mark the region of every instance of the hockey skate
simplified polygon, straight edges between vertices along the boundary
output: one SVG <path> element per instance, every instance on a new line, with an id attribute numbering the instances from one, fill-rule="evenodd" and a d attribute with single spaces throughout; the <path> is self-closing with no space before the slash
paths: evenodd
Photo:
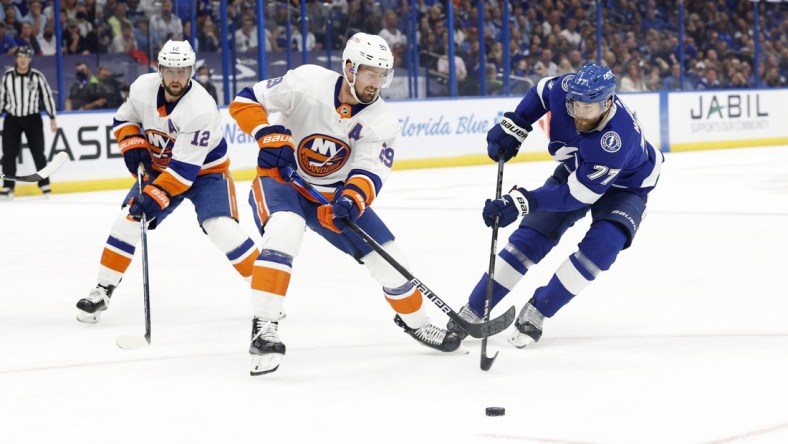
<path id="1" fill-rule="evenodd" d="M 103 311 L 107 309 L 112 294 L 115 288 L 114 286 L 107 286 L 97 285 L 89 294 L 87 297 L 79 300 L 76 305 L 78 309 L 77 320 L 84 323 L 97 323 Z"/>
<path id="2" fill-rule="evenodd" d="M 513 335 L 508 341 L 517 348 L 523 348 L 530 344 L 538 342 L 542 334 L 542 328 L 544 316 L 533 304 L 533 297 L 521 310 L 515 322 L 515 331 Z"/>
<path id="3" fill-rule="evenodd" d="M 460 337 L 453 333 L 433 325 L 428 322 L 422 327 L 415 329 L 409 327 L 402 319 L 399 315 L 395 315 L 394 321 L 398 326 L 404 329 L 404 331 L 420 343 L 434 349 L 445 352 L 451 352 L 455 351 L 460 347 L 461 341 Z"/>
<path id="4" fill-rule="evenodd" d="M 482 322 L 481 318 L 475 314 L 468 304 L 465 304 L 461 309 L 458 314 L 464 320 L 470 323 L 478 323 Z M 452 319 L 450 319 L 447 324 L 447 330 L 457 335 L 461 339 L 459 340 L 464 340 L 469 334 L 458 324 Z"/>
<path id="5" fill-rule="evenodd" d="M 0 201 L 12 201 L 14 197 L 14 190 L 10 188 L 2 188 L 0 191 Z"/>
<path id="6" fill-rule="evenodd" d="M 252 342 L 248 351 L 252 357 L 252 367 L 249 375 L 256 376 L 273 372 L 277 370 L 280 363 L 286 352 L 286 348 L 279 338 L 278 333 L 278 322 L 274 321 L 267 321 L 256 317 L 253 319 Z"/>

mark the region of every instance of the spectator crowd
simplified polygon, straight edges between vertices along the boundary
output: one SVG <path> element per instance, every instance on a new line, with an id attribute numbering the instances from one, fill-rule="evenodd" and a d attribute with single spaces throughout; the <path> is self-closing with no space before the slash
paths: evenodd
<path id="1" fill-rule="evenodd" d="M 776 0 L 760 2 L 760 39 L 759 64 L 755 64 L 754 10 L 751 0 L 685 0 L 683 50 L 679 50 L 679 1 L 635 0 L 602 0 L 602 53 L 597 55 L 596 0 L 511 0 L 508 32 L 504 32 L 504 0 L 483 0 L 484 26 L 479 30 L 477 1 L 452 0 L 454 30 L 448 28 L 446 0 L 416 0 L 415 30 L 409 28 L 414 21 L 409 0 L 339 0 L 306 2 L 306 40 L 302 39 L 300 0 L 265 1 L 265 50 L 270 53 L 302 50 L 341 49 L 347 37 L 359 31 L 381 35 L 394 51 L 398 67 L 406 68 L 408 35 L 416 34 L 419 66 L 440 77 L 448 77 L 449 32 L 455 43 L 454 65 L 461 95 L 479 94 L 480 77 L 485 76 L 488 94 L 502 93 L 505 51 L 509 56 L 512 93 L 520 94 L 542 77 L 576 71 L 587 62 L 599 59 L 616 73 L 619 91 L 692 90 L 788 86 L 788 8 Z M 192 39 L 191 7 L 195 7 L 195 49 L 200 52 L 221 51 L 219 0 L 59 0 L 63 54 L 127 54 L 139 64 L 150 65 L 164 41 Z M 56 51 L 54 0 L 0 0 L 0 53 L 10 55 L 20 46 L 30 46 L 36 56 L 53 56 Z M 123 94 L 123 82 L 106 66 L 97 66 L 96 76 L 80 77 L 70 89 L 70 109 L 112 107 Z M 256 4 L 255 0 L 228 0 L 229 42 L 236 55 L 255 57 L 258 49 Z M 484 39 L 484 63 L 480 55 L 479 34 Z"/>

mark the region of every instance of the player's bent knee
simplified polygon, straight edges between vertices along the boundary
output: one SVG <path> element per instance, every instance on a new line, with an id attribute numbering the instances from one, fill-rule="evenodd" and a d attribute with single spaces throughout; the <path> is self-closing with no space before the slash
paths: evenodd
<path id="1" fill-rule="evenodd" d="M 261 245 L 261 250 L 273 250 L 295 258 L 299 253 L 306 227 L 306 221 L 300 216 L 291 212 L 274 212 L 268 219 L 264 227 L 264 232 Z"/>
<path id="2" fill-rule="evenodd" d="M 403 276 L 381 256 L 374 251 L 362 258 L 371 276 L 385 288 L 394 289 L 399 288 L 408 283 L 408 279 Z M 409 265 L 404 255 L 396 245 L 394 241 L 390 241 L 381 246 L 398 263 L 407 269 Z"/>
<path id="3" fill-rule="evenodd" d="M 535 230 L 526 228 L 522 228 L 514 231 L 509 239 L 509 243 L 534 264 L 539 263 L 550 251 L 554 247 L 556 243 L 543 234 Z"/>
<path id="4" fill-rule="evenodd" d="M 202 225 L 203 229 L 217 248 L 224 252 L 232 250 L 245 241 L 248 237 L 243 231 L 235 220 L 229 217 L 217 217 L 206 220 Z"/>
<path id="5" fill-rule="evenodd" d="M 579 245 L 579 252 L 600 270 L 607 270 L 611 267 L 620 251 L 623 250 L 628 240 L 627 234 L 620 224 L 604 220 L 593 223 L 586 235 Z"/>

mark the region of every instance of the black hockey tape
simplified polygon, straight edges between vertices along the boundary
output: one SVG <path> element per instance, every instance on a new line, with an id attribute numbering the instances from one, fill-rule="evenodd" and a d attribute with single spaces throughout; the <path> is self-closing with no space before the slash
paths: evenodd
<path id="1" fill-rule="evenodd" d="M 485 414 L 488 416 L 501 416 L 505 415 L 505 408 L 501 407 L 487 407 L 485 410 Z"/>

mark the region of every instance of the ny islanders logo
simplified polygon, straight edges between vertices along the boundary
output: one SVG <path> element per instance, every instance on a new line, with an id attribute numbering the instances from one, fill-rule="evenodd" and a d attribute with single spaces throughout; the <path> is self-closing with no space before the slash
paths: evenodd
<path id="1" fill-rule="evenodd" d="M 325 177 L 341 169 L 346 163 L 350 154 L 350 147 L 343 141 L 333 137 L 319 134 L 314 134 L 303 139 L 298 148 L 298 161 L 301 168 L 313 177 Z"/>
<path id="2" fill-rule="evenodd" d="M 167 167 L 172 156 L 172 150 L 176 140 L 167 134 L 156 130 L 147 130 L 145 134 L 149 144 L 150 150 L 153 155 L 151 156 L 154 163 L 163 169 Z"/>

